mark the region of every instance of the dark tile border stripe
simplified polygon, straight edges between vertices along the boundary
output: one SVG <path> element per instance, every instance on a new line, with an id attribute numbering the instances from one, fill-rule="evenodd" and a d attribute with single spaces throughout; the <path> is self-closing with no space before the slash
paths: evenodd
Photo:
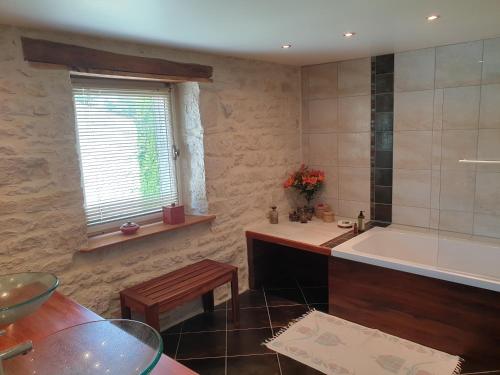
<path id="1" fill-rule="evenodd" d="M 392 221 L 392 215 L 393 137 L 394 107 L 394 54 L 371 57 L 371 172 L 370 196 L 371 220 L 376 222 L 389 223 Z"/>

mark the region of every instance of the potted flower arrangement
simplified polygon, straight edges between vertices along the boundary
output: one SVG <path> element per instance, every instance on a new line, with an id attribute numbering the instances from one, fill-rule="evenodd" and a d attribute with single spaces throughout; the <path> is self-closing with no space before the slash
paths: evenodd
<path id="1" fill-rule="evenodd" d="M 284 183 L 284 188 L 286 189 L 293 188 L 298 190 L 299 194 L 303 196 L 306 199 L 308 207 L 309 206 L 316 193 L 323 187 L 325 179 L 325 174 L 323 171 L 311 169 L 305 165 L 303 163 L 300 168 L 296 171 L 291 174 Z"/>

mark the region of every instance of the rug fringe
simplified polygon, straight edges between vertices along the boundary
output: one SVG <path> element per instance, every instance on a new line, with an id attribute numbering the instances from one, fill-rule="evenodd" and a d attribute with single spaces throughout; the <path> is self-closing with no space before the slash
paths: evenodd
<path id="1" fill-rule="evenodd" d="M 270 338 L 264 341 L 261 345 L 265 345 L 277 338 L 287 330 L 293 325 L 298 322 L 305 318 L 312 313 L 316 311 L 317 310 L 313 308 L 299 317 L 295 319 L 294 319 L 287 324 L 287 326 L 283 327 L 276 333 Z"/>
<path id="2" fill-rule="evenodd" d="M 457 366 L 456 366 L 454 371 L 452 375 L 460 375 L 462 370 L 462 366 L 464 362 L 464 359 L 460 357 L 459 357 Z"/>

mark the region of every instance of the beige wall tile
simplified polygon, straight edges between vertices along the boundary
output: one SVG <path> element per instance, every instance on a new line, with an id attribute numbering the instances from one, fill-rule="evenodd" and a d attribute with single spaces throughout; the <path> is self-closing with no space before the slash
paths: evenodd
<path id="1" fill-rule="evenodd" d="M 351 218 L 357 218 L 360 211 L 364 211 L 365 217 L 368 218 L 370 217 L 370 202 L 361 202 L 353 201 L 339 200 L 338 216 L 341 216 Z"/>
<path id="2" fill-rule="evenodd" d="M 330 63 L 326 64 L 309 66 L 302 67 L 303 87 L 303 96 L 308 99 L 333 98 L 337 96 L 337 88 L 338 84 L 337 75 L 337 63 Z"/>
<path id="3" fill-rule="evenodd" d="M 433 170 L 431 173 L 431 191 L 430 204 L 431 208 L 438 209 L 439 209 L 440 194 L 441 186 L 441 172 L 437 170 Z"/>
<path id="4" fill-rule="evenodd" d="M 310 132 L 309 127 L 309 100 L 306 99 L 301 101 L 301 131 L 302 133 L 306 133 Z"/>
<path id="5" fill-rule="evenodd" d="M 333 198 L 325 194 L 321 194 L 314 200 L 313 204 L 320 203 L 328 204 L 335 215 L 338 215 L 339 200 L 337 198 Z"/>
<path id="6" fill-rule="evenodd" d="M 394 133 L 394 167 L 401 169 L 431 169 L 432 151 L 432 131 L 400 131 Z"/>
<path id="7" fill-rule="evenodd" d="M 470 86 L 466 87 L 448 88 L 444 90 L 443 115 L 443 129 L 474 129 L 478 127 L 480 94 L 480 86 Z"/>
<path id="8" fill-rule="evenodd" d="M 473 224 L 473 213 L 471 212 L 454 211 L 448 210 L 441 210 L 439 220 L 439 228 L 440 230 L 456 232 L 461 233 L 472 234 Z"/>
<path id="9" fill-rule="evenodd" d="M 474 234 L 477 235 L 492 237 L 496 238 L 500 238 L 500 216 L 495 215 L 479 214 L 474 214 Z"/>
<path id="10" fill-rule="evenodd" d="M 332 133 L 326 134 L 309 134 L 309 163 L 315 165 L 321 166 L 336 165 L 337 157 L 337 135 Z"/>
<path id="11" fill-rule="evenodd" d="M 339 169 L 339 198 L 342 200 L 346 200 L 364 202 L 370 202 L 370 168 L 363 168 L 341 167 Z"/>
<path id="12" fill-rule="evenodd" d="M 463 211 L 472 212 L 474 204 L 475 178 L 475 171 L 471 170 L 443 170 L 441 174 L 440 208 L 444 210 Z"/>
<path id="13" fill-rule="evenodd" d="M 480 116 L 479 128 L 500 128 L 500 84 L 493 84 L 491 85 L 486 85 L 482 86 L 481 91 Z"/>
<path id="14" fill-rule="evenodd" d="M 479 62 L 482 57 L 482 41 L 477 41 L 473 42 L 463 43 L 439 47 L 436 50 L 436 88 L 475 85 L 480 84 L 481 78 L 481 65 Z"/>
<path id="15" fill-rule="evenodd" d="M 339 189 L 339 174 L 338 167 L 334 166 L 311 166 L 314 168 L 323 170 L 325 173 L 325 184 L 323 189 L 319 196 L 326 197 L 336 199 L 338 199 L 339 195 L 338 193 Z"/>
<path id="16" fill-rule="evenodd" d="M 428 90 L 424 91 L 406 92 L 395 93 L 395 106 L 394 110 L 395 130 L 430 130 L 433 126 L 434 94 L 434 90 Z"/>
<path id="17" fill-rule="evenodd" d="M 308 119 L 304 127 L 305 131 L 312 131 L 316 130 L 327 131 L 333 131 L 337 128 L 338 112 L 337 103 L 338 103 L 336 98 L 332 99 L 321 99 L 309 100 L 307 109 Z"/>
<path id="18" fill-rule="evenodd" d="M 338 158 L 340 166 L 361 167 L 370 167 L 370 148 L 371 140 L 369 131 L 363 133 L 339 133 L 338 136 Z"/>
<path id="19" fill-rule="evenodd" d="M 441 168 L 442 145 L 442 130 L 432 131 L 432 157 L 431 166 L 433 170 L 440 170 Z"/>
<path id="20" fill-rule="evenodd" d="M 302 134 L 301 139 L 302 145 L 302 161 L 307 164 L 310 164 L 309 157 L 309 135 L 307 134 Z"/>
<path id="21" fill-rule="evenodd" d="M 430 218 L 429 227 L 433 229 L 438 229 L 439 227 L 439 222 L 440 210 L 436 209 L 431 209 L 430 212 Z"/>
<path id="22" fill-rule="evenodd" d="M 479 131 L 478 150 L 477 154 L 479 159 L 488 160 L 500 160 L 500 129 L 480 129 Z"/>
<path id="23" fill-rule="evenodd" d="M 500 165 L 496 164 L 478 164 L 476 167 L 476 171 L 478 172 L 491 173 L 500 173 Z"/>
<path id="24" fill-rule="evenodd" d="M 430 208 L 431 188 L 431 170 L 412 170 L 394 169 L 393 192 L 393 204 L 403 206 Z"/>
<path id="25" fill-rule="evenodd" d="M 477 144 L 478 130 L 444 130 L 442 136 L 442 151 L 441 169 L 473 169 L 474 165 L 465 165 L 458 162 L 461 159 L 475 159 L 477 152 Z"/>
<path id="26" fill-rule="evenodd" d="M 483 213 L 499 215 L 500 217 L 500 173 L 477 173 L 474 211 L 478 213 Z"/>
<path id="27" fill-rule="evenodd" d="M 483 68 L 482 76 L 482 80 L 483 84 L 500 83 L 500 38 L 495 38 L 493 39 L 488 39 L 484 41 Z"/>
<path id="28" fill-rule="evenodd" d="M 434 89 L 435 59 L 435 48 L 426 48 L 428 49 L 423 49 L 395 54 L 395 91 L 417 91 L 430 89 Z"/>
<path id="29" fill-rule="evenodd" d="M 428 228 L 430 224 L 430 209 L 426 208 L 406 207 L 407 206 L 392 205 L 392 215 L 393 223 L 420 227 L 424 227 Z"/>
<path id="30" fill-rule="evenodd" d="M 344 132 L 369 132 L 370 128 L 371 110 L 370 95 L 363 95 L 361 96 L 343 97 L 339 98 L 339 131 Z"/>
<path id="31" fill-rule="evenodd" d="M 444 90 L 445 89 L 436 89 L 434 95 L 434 112 L 433 125 L 433 129 L 437 130 L 442 129 L 443 115 Z"/>
<path id="32" fill-rule="evenodd" d="M 477 158 L 483 160 L 500 160 L 500 129 L 480 129 L 479 134 Z M 481 172 L 500 172 L 500 165 L 496 164 L 481 164 L 477 166 L 477 170 Z"/>
<path id="33" fill-rule="evenodd" d="M 339 96 L 370 95 L 371 89 L 371 61 L 369 57 L 360 59 L 345 61 L 339 63 L 338 92 Z"/>

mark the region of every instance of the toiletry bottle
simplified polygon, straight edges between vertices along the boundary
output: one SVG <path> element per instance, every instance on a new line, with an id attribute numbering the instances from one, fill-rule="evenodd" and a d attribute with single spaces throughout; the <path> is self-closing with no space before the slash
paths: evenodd
<path id="1" fill-rule="evenodd" d="M 358 234 L 358 227 L 357 223 L 354 223 L 353 226 L 353 234 L 356 235 Z"/>
<path id="2" fill-rule="evenodd" d="M 363 211 L 360 211 L 360 212 L 357 219 L 358 223 L 357 221 L 358 230 L 359 232 L 363 232 L 365 229 L 365 217 Z"/>
<path id="3" fill-rule="evenodd" d="M 271 206 L 272 209 L 269 214 L 269 220 L 271 224 L 278 224 L 278 216 L 277 207 L 275 206 Z"/>

